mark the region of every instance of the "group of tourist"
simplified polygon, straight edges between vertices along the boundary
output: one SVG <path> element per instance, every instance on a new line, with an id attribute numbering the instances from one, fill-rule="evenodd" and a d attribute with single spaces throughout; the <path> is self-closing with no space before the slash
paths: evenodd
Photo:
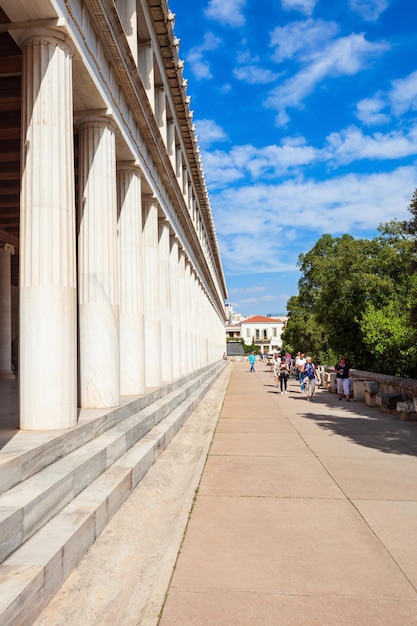
<path id="1" fill-rule="evenodd" d="M 288 380 L 293 366 L 295 367 L 296 377 L 300 384 L 301 393 L 306 396 L 309 401 L 313 399 L 316 387 L 316 383 L 319 379 L 316 367 L 312 360 L 312 356 L 306 356 L 304 353 L 298 352 L 294 362 L 291 355 L 288 351 L 285 356 L 281 356 L 276 351 L 270 361 L 271 373 L 273 373 L 275 381 L 275 386 L 280 388 L 280 395 L 287 395 Z M 336 374 L 337 388 L 337 392 L 341 401 L 345 396 L 347 402 L 350 402 L 350 369 L 344 356 L 340 356 L 338 362 L 334 368 Z M 255 354 L 253 351 L 249 356 L 250 368 L 250 372 L 255 372 Z"/>
<path id="2" fill-rule="evenodd" d="M 319 379 L 316 368 L 311 357 L 299 352 L 295 360 L 295 365 L 297 372 L 297 377 L 300 383 L 301 392 L 307 396 L 307 400 L 311 400 L 315 394 L 316 383 Z M 334 368 L 336 374 L 337 392 L 339 396 L 339 400 L 342 400 L 344 396 L 349 403 L 350 399 L 350 369 L 344 356 L 340 356 L 338 361 Z"/>
<path id="3" fill-rule="evenodd" d="M 295 361 L 295 366 L 297 373 L 297 377 L 300 383 L 300 387 L 302 394 L 306 395 L 307 400 L 311 401 L 313 399 L 316 387 L 316 381 L 319 381 L 319 377 L 315 365 L 312 361 L 312 356 L 305 356 L 304 353 L 298 352 Z"/>
<path id="4" fill-rule="evenodd" d="M 273 371 L 275 382 L 277 388 L 279 383 L 281 395 L 287 394 L 287 385 L 290 374 L 291 367 L 292 363 L 292 359 L 291 355 L 287 352 L 285 356 L 280 357 L 278 353 L 275 353 L 271 361 L 271 371 Z"/>

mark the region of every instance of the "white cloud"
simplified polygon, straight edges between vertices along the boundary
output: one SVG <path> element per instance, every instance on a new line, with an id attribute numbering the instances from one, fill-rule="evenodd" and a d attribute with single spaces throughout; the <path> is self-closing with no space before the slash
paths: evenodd
<path id="1" fill-rule="evenodd" d="M 214 143 L 221 141 L 225 141 L 227 138 L 226 134 L 222 128 L 213 120 L 204 119 L 202 120 L 196 120 L 196 128 L 199 140 L 200 146 L 208 146 Z"/>
<path id="2" fill-rule="evenodd" d="M 404 195 L 414 190 L 417 173 L 417 167 L 401 167 L 389 173 L 378 173 L 367 175 L 352 174 L 327 179 L 323 181 L 309 180 L 288 180 L 280 184 L 268 185 L 264 183 L 236 188 L 228 188 L 220 193 L 211 195 L 214 214 L 224 264 L 230 274 L 287 271 L 293 271 L 299 254 L 308 250 L 322 233 L 326 232 L 335 235 L 349 233 L 355 236 L 373 236 L 368 233 L 374 232 L 379 224 L 395 218 L 404 219 L 408 215 L 407 206 L 409 201 Z M 298 236 L 294 237 L 294 224 L 299 224 Z M 292 233 L 291 239 L 287 238 L 287 230 Z"/>
<path id="3" fill-rule="evenodd" d="M 314 55 L 311 61 L 299 72 L 271 91 L 265 103 L 268 107 L 276 109 L 278 113 L 277 124 L 282 125 L 288 121 L 288 115 L 286 111 L 288 107 L 302 108 L 303 102 L 314 90 L 316 86 L 326 78 L 347 75 L 353 75 L 359 72 L 371 57 L 382 53 L 388 46 L 384 43 L 371 43 L 366 40 L 363 34 L 352 34 L 330 43 Z"/>
<path id="4" fill-rule="evenodd" d="M 413 111 L 417 110 L 417 70 L 405 78 L 392 81 L 392 88 L 388 94 L 389 100 L 395 115 L 401 115 L 409 110 Z"/>
<path id="5" fill-rule="evenodd" d="M 327 146 L 326 150 L 330 160 L 339 163 L 351 163 L 362 159 L 379 160 L 395 159 L 417 154 L 417 127 L 414 127 L 409 133 L 405 134 L 399 131 L 392 131 L 386 134 L 380 133 L 375 133 L 371 135 L 364 135 L 361 130 L 356 127 L 350 127 L 339 132 L 332 133 L 327 139 Z"/>
<path id="6" fill-rule="evenodd" d="M 214 187 L 220 187 L 249 177 L 253 180 L 263 177 L 267 179 L 281 175 L 301 166 L 313 163 L 319 156 L 319 151 L 307 145 L 302 138 L 284 140 L 281 145 L 272 145 L 261 148 L 257 148 L 252 145 L 235 146 L 228 152 L 216 150 L 203 155 L 205 173 L 210 185 Z"/>
<path id="7" fill-rule="evenodd" d="M 357 103 L 356 117 L 364 123 L 368 125 L 375 125 L 384 124 L 390 121 L 392 115 L 399 117 L 410 111 L 417 111 L 417 70 L 404 78 L 396 79 L 391 82 L 391 88 L 385 92 L 379 91 L 374 97 L 365 99 Z"/>
<path id="8" fill-rule="evenodd" d="M 310 16 L 313 12 L 318 0 L 282 0 L 282 8 L 289 10 L 295 10 Z"/>
<path id="9" fill-rule="evenodd" d="M 245 17 L 242 11 L 246 4 L 246 0 L 210 0 L 209 4 L 205 12 L 206 17 L 217 21 L 225 25 L 236 27 L 244 25 L 245 21 Z"/>
<path id="10" fill-rule="evenodd" d="M 378 95 L 373 98 L 367 98 L 357 103 L 356 117 L 365 124 L 370 126 L 373 125 L 380 125 L 388 123 L 390 120 L 390 116 L 382 111 L 386 108 L 386 103 L 381 95 Z"/>
<path id="11" fill-rule="evenodd" d="M 349 4 L 351 9 L 356 12 L 360 14 L 364 19 L 369 21 L 373 21 L 377 20 L 384 11 L 385 11 L 389 4 L 388 0 L 350 0 Z"/>
<path id="12" fill-rule="evenodd" d="M 267 84 L 276 81 L 279 75 L 266 68 L 264 68 L 254 65 L 247 65 L 235 69 L 233 72 L 234 75 L 238 80 L 243 81 L 249 84 Z"/>
<path id="13" fill-rule="evenodd" d="M 212 33 L 206 33 L 203 40 L 202 44 L 191 49 L 186 57 L 187 64 L 194 76 L 198 79 L 211 79 L 212 75 L 209 62 L 204 57 L 204 52 L 216 50 L 222 43 L 221 39 L 217 37 Z"/>
<path id="14" fill-rule="evenodd" d="M 303 58 L 307 58 L 312 54 L 322 49 L 338 33 L 339 29 L 337 23 L 320 20 L 309 19 L 304 21 L 298 21 L 289 23 L 282 27 L 276 27 L 271 34 L 271 46 L 276 48 L 272 58 L 275 61 L 279 63 L 287 59 L 290 59 L 301 53 Z"/>
<path id="15" fill-rule="evenodd" d="M 308 145 L 304 138 L 284 138 L 280 145 L 271 145 L 259 148 L 249 144 L 232 147 L 230 151 L 215 150 L 203 153 L 204 170 L 210 188 L 215 191 L 232 184 L 247 180 L 254 184 L 258 181 L 273 181 L 285 176 L 298 177 L 305 167 L 326 163 L 333 167 L 366 160 L 371 161 L 393 160 L 417 155 L 417 124 L 407 131 L 393 130 L 387 133 L 366 134 L 355 125 L 329 135 L 321 148 Z M 207 132 L 215 137 L 220 132 L 213 141 L 225 139 L 221 129 L 209 127 Z"/>

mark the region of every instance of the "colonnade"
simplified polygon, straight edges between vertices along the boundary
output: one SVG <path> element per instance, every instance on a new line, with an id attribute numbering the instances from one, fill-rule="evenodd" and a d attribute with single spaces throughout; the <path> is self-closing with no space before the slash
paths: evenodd
<path id="1" fill-rule="evenodd" d="M 221 358 L 224 339 L 224 322 L 187 247 L 155 193 L 143 189 L 144 173 L 136 160 L 119 159 L 116 138 L 117 124 L 111 113 L 93 110 L 74 115 L 72 103 L 73 45 L 66 34 L 57 30 L 31 29 L 22 38 L 22 131 L 19 260 L 19 375 L 21 428 L 41 430 L 73 427 L 77 422 L 78 408 L 111 408 L 119 405 L 121 396 L 135 396 L 180 377 Z M 14 249 L 9 244 L 0 247 L 0 375 L 11 375 L 10 346 L 10 259 Z M 74 158 L 74 127 L 78 135 L 77 162 Z"/>

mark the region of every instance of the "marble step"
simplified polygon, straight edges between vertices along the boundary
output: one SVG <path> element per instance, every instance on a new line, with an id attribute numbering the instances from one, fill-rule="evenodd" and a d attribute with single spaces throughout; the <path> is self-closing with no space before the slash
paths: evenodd
<path id="1" fill-rule="evenodd" d="M 201 377 L 182 401 L 107 469 L 46 523 L 0 565 L 0 623 L 5 626 L 28 626 L 32 624 L 113 516 L 147 472 L 161 452 L 176 434 L 190 414 L 197 406 L 223 368 L 218 366 L 208 377 Z"/>
<path id="2" fill-rule="evenodd" d="M 209 376 L 211 372 L 218 364 L 207 367 L 137 397 L 122 397 L 120 406 L 113 409 L 81 409 L 77 426 L 71 429 L 67 430 L 37 432 L 33 431 L 22 431 L 14 432 L 9 441 L 3 445 L 0 451 L 0 494 L 8 490 L 54 462 L 72 452 L 130 416 L 137 413 L 156 401 L 199 376 Z"/>
<path id="3" fill-rule="evenodd" d="M 203 383 L 207 373 L 202 373 L 136 413 L 126 418 L 96 437 L 7 491 L 0 495 L 0 563 L 6 558 L 109 467 L 158 423 L 162 419 L 168 415 Z"/>

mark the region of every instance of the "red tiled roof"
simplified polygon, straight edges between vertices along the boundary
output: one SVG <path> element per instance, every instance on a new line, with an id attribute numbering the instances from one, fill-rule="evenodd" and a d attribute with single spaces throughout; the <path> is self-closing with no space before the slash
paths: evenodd
<path id="1" fill-rule="evenodd" d="M 242 323 L 282 323 L 284 320 L 281 318 L 273 318 L 261 316 L 253 316 L 249 318 L 246 318 L 248 319 L 242 321 Z"/>

